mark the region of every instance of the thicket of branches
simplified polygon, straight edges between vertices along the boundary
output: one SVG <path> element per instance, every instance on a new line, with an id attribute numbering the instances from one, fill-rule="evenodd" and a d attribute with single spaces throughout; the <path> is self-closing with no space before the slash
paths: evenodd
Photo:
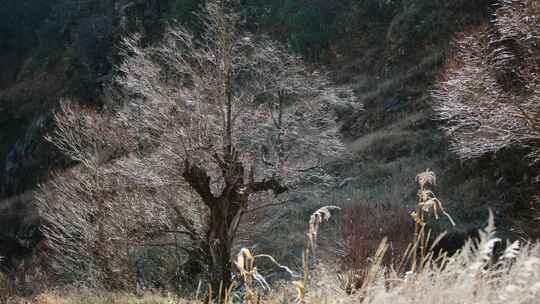
<path id="1" fill-rule="evenodd" d="M 339 98 L 327 88 L 326 78 L 307 68 L 299 57 L 288 53 L 282 46 L 264 37 L 257 37 L 239 31 L 238 18 L 226 1 L 209 1 L 201 18 L 203 37 L 197 40 L 186 28 L 173 27 L 168 30 L 162 43 L 156 46 L 143 47 L 135 35 L 124 40 L 124 50 L 127 58 L 119 68 L 120 75 L 116 81 L 124 97 L 115 109 L 97 111 L 81 107 L 72 102 L 64 102 L 55 117 L 56 129 L 49 139 L 64 153 L 77 162 L 76 166 L 41 186 L 38 196 L 38 205 L 44 221 L 43 230 L 53 268 L 63 275 L 110 287 L 124 287 L 135 279 L 134 254 L 138 248 L 149 246 L 170 246 L 201 265 L 209 274 L 209 279 L 216 291 L 220 285 L 228 286 L 231 280 L 231 252 L 239 225 L 245 215 L 255 210 L 287 202 L 287 192 L 297 187 L 306 175 L 322 185 L 330 181 L 322 166 L 324 160 L 339 155 L 343 149 L 329 99 Z"/>
<path id="2" fill-rule="evenodd" d="M 462 158 L 476 158 L 483 155 L 496 152 L 507 147 L 526 147 L 530 149 L 533 161 L 538 160 L 540 144 L 540 40 L 540 4 L 533 0 L 502 0 L 498 2 L 492 21 L 480 27 L 460 35 L 456 41 L 457 53 L 450 61 L 444 74 L 433 93 L 434 101 L 434 110 L 437 118 L 444 122 L 444 130 L 452 140 L 452 149 Z"/>

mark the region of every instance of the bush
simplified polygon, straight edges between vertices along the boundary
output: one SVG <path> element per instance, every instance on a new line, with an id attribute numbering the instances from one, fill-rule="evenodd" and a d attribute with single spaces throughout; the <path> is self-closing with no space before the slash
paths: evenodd
<path id="1" fill-rule="evenodd" d="M 399 263 L 399 259 L 411 241 L 414 231 L 414 223 L 406 208 L 391 204 L 370 204 L 362 203 L 349 206 L 344 211 L 345 215 L 344 224 L 342 232 L 345 240 L 345 251 L 342 260 L 342 266 L 346 269 L 353 269 L 364 271 L 369 264 L 369 257 L 373 256 L 383 238 L 387 236 L 389 243 L 389 251 L 384 260 L 383 265 L 390 267 Z"/>
<path id="2" fill-rule="evenodd" d="M 540 69 L 538 46 L 539 41 L 540 11 L 536 1 L 521 0 L 519 1 L 499 1 L 494 20 L 470 31 L 459 35 L 456 40 L 457 55 L 449 60 L 445 71 L 433 93 L 433 108 L 437 118 L 444 123 L 443 129 L 452 141 L 452 148 L 461 158 L 470 159 L 497 152 L 508 147 L 531 147 L 532 157 L 536 158 L 539 150 L 539 107 L 540 89 L 537 74 Z"/>

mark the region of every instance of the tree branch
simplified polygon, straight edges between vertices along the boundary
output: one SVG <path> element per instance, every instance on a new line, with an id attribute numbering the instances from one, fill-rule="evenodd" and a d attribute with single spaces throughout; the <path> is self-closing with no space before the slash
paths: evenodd
<path id="1" fill-rule="evenodd" d="M 174 247 L 182 250 L 189 254 L 196 250 L 197 249 L 192 249 L 187 247 L 181 246 L 174 242 L 162 242 L 158 243 L 144 243 L 136 244 L 136 246 L 143 247 Z"/>
<path id="2" fill-rule="evenodd" d="M 273 177 L 270 179 L 266 179 L 262 181 L 257 182 L 253 182 L 248 185 L 248 189 L 253 193 L 265 191 L 273 191 L 276 196 L 289 190 L 286 186 L 280 184 L 277 178 Z"/>
<path id="3" fill-rule="evenodd" d="M 255 211 L 270 207 L 274 206 L 278 206 L 287 204 L 288 202 L 288 200 L 284 200 L 276 203 L 271 203 L 263 205 L 250 209 L 249 209 L 243 212 L 246 213 L 255 212 Z"/>
<path id="4" fill-rule="evenodd" d="M 182 211 L 178 206 L 172 206 L 176 214 L 176 218 L 179 222 L 179 224 L 183 226 L 187 231 L 186 233 L 189 234 L 190 238 L 195 241 L 195 240 L 199 239 L 199 237 L 195 228 L 194 229 L 193 221 L 183 216 Z"/>
<path id="5" fill-rule="evenodd" d="M 162 233 L 166 233 L 181 234 L 186 235 L 191 237 L 192 235 L 192 233 L 188 231 L 176 230 L 170 230 L 164 229 L 166 230 L 159 230 L 156 232 Z"/>
<path id="6" fill-rule="evenodd" d="M 182 175 L 184 179 L 199 195 L 207 206 L 213 205 L 216 199 L 212 193 L 210 187 L 210 178 L 206 171 L 198 166 L 190 163 L 186 158 L 185 164 L 185 168 Z"/>

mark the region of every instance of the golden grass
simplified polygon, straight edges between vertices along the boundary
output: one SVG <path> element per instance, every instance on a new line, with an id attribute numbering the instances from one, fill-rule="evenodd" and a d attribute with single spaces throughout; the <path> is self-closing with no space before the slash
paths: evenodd
<path id="1" fill-rule="evenodd" d="M 179 304 L 190 303 L 196 303 L 196 302 L 178 298 L 171 294 L 164 294 L 147 292 L 139 297 L 139 296 L 125 292 L 110 292 L 94 290 L 84 290 L 54 291 L 48 291 L 42 293 L 30 300 L 15 299 L 10 303 L 17 304 L 29 303 L 34 304 L 171 304 L 175 303 Z"/>

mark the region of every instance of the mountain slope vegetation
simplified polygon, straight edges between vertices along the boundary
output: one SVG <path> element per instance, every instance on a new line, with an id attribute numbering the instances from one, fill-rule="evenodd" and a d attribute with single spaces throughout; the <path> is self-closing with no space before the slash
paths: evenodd
<path id="1" fill-rule="evenodd" d="M 342 210 L 320 237 L 321 257 L 330 259 L 333 250 L 350 254 L 337 262 L 342 269 L 364 264 L 360 261 L 375 253 L 381 237 L 388 233 L 391 248 L 407 247 L 396 241 L 414 226 L 409 214 L 417 207 L 418 193 L 414 177 L 419 172 L 436 172 L 438 177 L 433 192 L 456 223 L 428 218 L 427 223 L 434 234 L 447 231 L 437 246 L 450 252 L 458 250 L 469 236 L 476 236 L 486 222 L 488 208 L 492 209 L 499 236 L 515 238 L 537 238 L 535 203 L 537 164 L 531 161 L 531 152 L 536 152 L 536 140 L 534 136 L 466 158 L 458 152 L 463 138 L 475 143 L 476 134 L 452 132 L 453 117 L 443 117 L 440 110 L 451 97 L 453 101 L 475 90 L 477 82 L 475 77 L 467 79 L 466 93 L 459 93 L 448 83 L 469 67 L 479 63 L 473 57 L 486 55 L 485 76 L 503 97 L 510 96 L 519 101 L 538 93 L 535 85 L 537 36 L 521 32 L 509 22 L 529 19 L 512 19 L 512 12 L 528 9 L 530 17 L 538 13 L 538 5 L 532 0 L 493 1 L 479 0 L 432 1 L 424 0 L 360 0 L 327 1 L 281 0 L 277 1 L 231 0 L 231 9 L 239 14 L 240 30 L 278 41 L 290 51 L 301 56 L 315 77 L 319 73 L 330 76 L 332 93 L 324 97 L 332 102 L 347 152 L 341 158 L 321 165 L 330 179 L 323 192 L 316 179 L 302 181 L 298 190 L 289 195 L 287 204 L 252 213 L 239 225 L 234 250 L 244 247 L 271 254 L 277 261 L 302 268 L 306 218 L 323 205 L 339 206 Z M 206 2 L 201 0 L 51 0 L 6 0 L 0 7 L 0 194 L 5 199 L 1 204 L 0 245 L 2 268 L 13 274 L 28 264 L 42 262 L 31 258 L 47 249 L 40 229 L 44 219 L 36 215 L 34 191 L 42 184 L 71 170 L 76 163 L 43 138 L 55 129 L 54 114 L 58 112 L 60 99 L 68 97 L 83 108 L 96 113 L 114 113 L 120 106 L 114 101 L 127 95 L 115 79 L 126 74 L 121 65 L 133 52 L 122 52 L 122 38 L 138 32 L 142 47 L 158 46 L 171 24 L 189 28 L 195 42 L 206 34 L 201 19 Z M 131 255 L 127 252 L 125 278 L 144 277 L 148 287 L 169 288 L 171 283 L 200 272 L 204 267 L 183 255 L 168 250 L 166 259 L 161 248 L 149 246 L 134 253 L 143 261 L 132 267 Z M 472 50 L 466 48 L 471 39 L 487 44 Z M 262 264 L 262 275 L 274 274 L 272 264 Z M 191 282 L 182 288 L 197 291 L 197 282 Z M 140 194 L 156 199 L 155 189 Z M 374 213 L 368 226 L 367 218 L 357 215 Z M 490 97 L 476 92 L 475 100 Z M 98 223 L 95 218 L 87 218 L 86 224 Z M 117 267 L 107 275 L 125 271 Z M 138 150 L 148 143 L 139 139 Z M 275 274 L 275 281 L 287 274 Z M 112 218 L 110 225 L 122 223 Z M 535 256 L 537 249 L 532 248 L 529 254 Z M 513 78 L 524 80 L 513 84 Z M 145 240 L 156 236 L 144 235 Z"/>

